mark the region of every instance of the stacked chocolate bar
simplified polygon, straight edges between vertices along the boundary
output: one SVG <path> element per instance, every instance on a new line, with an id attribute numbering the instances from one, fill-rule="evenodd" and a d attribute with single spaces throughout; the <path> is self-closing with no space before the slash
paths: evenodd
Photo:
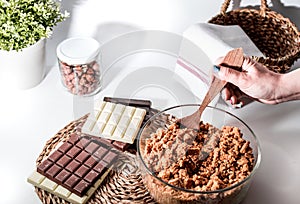
<path id="1" fill-rule="evenodd" d="M 91 112 L 81 131 L 86 134 L 71 134 L 68 140 L 57 145 L 56 149 L 52 150 L 48 157 L 41 162 L 36 169 L 28 179 L 28 182 L 42 189 L 60 197 L 69 202 L 77 204 L 81 204 L 86 203 L 100 185 L 104 179 L 112 169 L 120 151 L 125 151 L 132 147 L 139 129 L 149 116 L 151 102 L 146 100 L 135 100 L 116 98 L 111 98 L 105 97 L 103 101 L 97 101 L 93 111 L 96 115 Z"/>
<path id="2" fill-rule="evenodd" d="M 92 136 L 98 137 L 101 141 L 113 146 L 119 150 L 124 151 L 135 153 L 136 148 L 135 141 L 136 137 L 141 126 L 152 116 L 151 107 L 152 103 L 148 100 L 136 99 L 132 99 L 109 97 L 104 97 L 103 101 L 96 101 L 94 107 L 82 128 L 82 133 Z"/>
<path id="3" fill-rule="evenodd" d="M 28 182 L 49 192 L 61 197 L 70 202 L 75 203 L 85 203 L 98 187 L 111 169 L 115 160 L 117 159 L 118 154 L 113 149 L 98 141 L 88 139 L 84 137 L 81 137 L 76 134 L 72 134 L 69 139 L 52 152 L 41 164 L 37 166 L 37 170 L 28 178 Z"/>

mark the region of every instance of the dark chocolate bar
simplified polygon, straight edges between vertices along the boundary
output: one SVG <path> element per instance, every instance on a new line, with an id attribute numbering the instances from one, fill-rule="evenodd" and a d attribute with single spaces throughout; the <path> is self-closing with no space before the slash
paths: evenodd
<path id="1" fill-rule="evenodd" d="M 98 179 L 99 179 L 112 164 L 116 159 L 118 155 L 109 147 L 98 140 L 92 140 L 86 137 L 80 137 L 76 134 L 72 134 L 69 139 L 65 142 L 37 167 L 37 172 L 45 176 L 51 180 L 64 187 L 73 193 L 77 195 L 82 197 L 94 183 Z"/>
<path id="2" fill-rule="evenodd" d="M 150 100 L 134 99 L 123 98 L 113 97 L 104 97 L 104 99 L 103 100 L 107 102 L 116 103 L 131 106 L 142 108 L 145 108 L 150 109 L 150 108 L 152 104 Z"/>

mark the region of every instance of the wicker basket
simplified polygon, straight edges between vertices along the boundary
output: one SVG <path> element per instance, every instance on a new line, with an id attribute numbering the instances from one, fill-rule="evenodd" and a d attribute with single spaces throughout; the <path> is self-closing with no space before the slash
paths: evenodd
<path id="1" fill-rule="evenodd" d="M 91 197 L 86 204 L 128 204 L 135 203 L 156 204 L 155 200 L 151 196 L 146 187 L 144 186 L 140 172 L 136 165 L 135 156 L 130 154 L 125 154 L 123 155 L 119 155 L 120 157 L 116 164 L 116 168 L 112 171 L 110 173 L 100 186 Z M 36 164 L 39 165 L 61 141 L 66 141 L 72 133 L 80 134 L 82 126 L 87 119 L 87 115 L 80 118 L 70 123 L 58 132 L 55 136 L 48 140 L 39 156 L 36 161 Z M 35 186 L 35 191 L 43 204 L 70 204 L 70 203 L 59 197 Z M 151 109 L 151 114 L 154 114 L 158 112 L 157 110 Z"/>
<path id="2" fill-rule="evenodd" d="M 297 28 L 289 19 L 284 17 L 280 14 L 273 11 L 267 7 L 266 0 L 261 0 L 260 9 L 251 9 L 245 8 L 241 9 L 237 9 L 227 12 L 231 0 L 225 0 L 218 15 L 209 20 L 209 23 L 224 25 L 239 25 L 266 57 L 262 57 L 252 56 L 253 59 L 265 65 L 271 70 L 281 73 L 288 71 L 293 64 L 300 56 L 300 34 Z"/>

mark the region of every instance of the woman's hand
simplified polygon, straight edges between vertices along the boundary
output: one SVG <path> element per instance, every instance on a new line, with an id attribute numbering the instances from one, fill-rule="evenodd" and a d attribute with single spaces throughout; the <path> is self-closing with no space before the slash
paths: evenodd
<path id="1" fill-rule="evenodd" d="M 279 74 L 269 70 L 269 69 L 260 63 L 257 62 L 248 57 L 245 57 L 242 67 L 242 72 L 237 71 L 233 69 L 227 68 L 220 66 L 222 62 L 223 58 L 220 58 L 217 63 L 219 66 L 215 70 L 215 76 L 221 79 L 229 82 L 223 91 L 223 95 L 225 100 L 230 100 L 232 104 L 237 104 L 243 94 L 246 94 L 247 96 L 266 104 L 277 104 L 286 101 L 291 100 L 296 98 L 290 96 L 294 95 L 300 92 L 300 87 L 298 87 L 298 90 L 290 90 L 290 84 L 295 81 L 288 81 L 288 78 L 296 78 L 294 77 L 286 76 L 283 74 Z M 300 77 L 300 73 L 298 70 L 298 74 Z"/>

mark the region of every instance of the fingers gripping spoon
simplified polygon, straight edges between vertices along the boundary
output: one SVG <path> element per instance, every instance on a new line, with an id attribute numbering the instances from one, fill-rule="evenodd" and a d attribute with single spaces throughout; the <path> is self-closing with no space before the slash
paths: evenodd
<path id="1" fill-rule="evenodd" d="M 202 113 L 208 105 L 222 89 L 226 84 L 228 82 L 218 79 L 214 75 L 210 86 L 208 91 L 205 96 L 198 110 L 192 114 L 184 117 L 180 119 L 178 119 L 177 123 L 181 126 L 192 129 L 198 130 Z M 239 48 L 232 50 L 227 53 L 221 65 L 222 66 L 231 68 L 239 70 L 241 69 L 244 58 L 242 48 Z"/>

